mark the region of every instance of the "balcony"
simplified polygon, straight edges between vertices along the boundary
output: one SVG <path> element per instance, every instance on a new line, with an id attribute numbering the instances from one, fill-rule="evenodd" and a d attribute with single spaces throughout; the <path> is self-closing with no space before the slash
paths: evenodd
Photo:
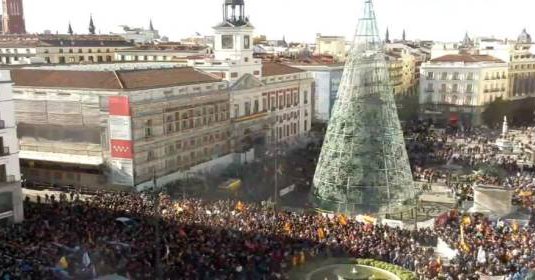
<path id="1" fill-rule="evenodd" d="M 9 147 L 3 147 L 1 148 L 0 149 L 0 156 L 5 156 L 10 155 L 10 151 Z"/>

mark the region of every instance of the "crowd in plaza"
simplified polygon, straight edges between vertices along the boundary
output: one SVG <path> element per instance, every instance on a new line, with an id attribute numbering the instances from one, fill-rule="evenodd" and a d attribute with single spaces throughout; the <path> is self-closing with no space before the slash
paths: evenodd
<path id="1" fill-rule="evenodd" d="M 510 134 L 505 137 L 517 146 L 515 153 L 500 150 L 496 144 L 496 139 L 503 137 L 488 130 L 477 129 L 462 131 L 435 130 L 426 125 L 415 125 L 407 132 L 408 138 L 408 148 L 415 180 L 429 183 L 424 185 L 424 190 L 428 190 L 428 186 L 441 180 L 456 194 L 460 201 L 471 199 L 473 192 L 472 186 L 476 184 L 500 186 L 506 187 L 514 190 L 514 201 L 529 209 L 532 203 L 531 198 L 535 190 L 535 167 L 530 162 L 531 155 L 529 151 L 533 142 L 530 140 L 523 142 L 518 138 L 533 139 L 533 130 L 523 129 Z"/>
<path id="2" fill-rule="evenodd" d="M 259 205 L 225 200 L 210 202 L 192 198 L 174 201 L 164 194 L 157 197 L 141 194 L 110 194 L 100 193 L 86 200 L 74 198 L 48 199 L 48 203 L 25 203 L 26 219 L 24 223 L 0 228 L 0 263 L 2 279 L 93 279 L 98 276 L 116 273 L 132 279 L 153 279 L 160 273 L 163 279 L 285 279 L 287 270 L 317 257 L 330 256 L 348 256 L 383 260 L 416 272 L 423 279 L 477 279 L 477 272 L 493 275 L 519 275 L 534 267 L 534 228 L 530 226 L 521 227 L 500 222 L 494 223 L 477 216 L 469 216 L 470 222 L 466 224 L 466 217 L 452 212 L 438 219 L 435 229 L 422 228 L 415 231 L 362 222 L 343 216 L 326 217 L 318 214 L 303 214 L 281 211 L 275 212 Z M 453 259 L 449 265 L 443 265 L 433 252 L 438 236 L 459 250 L 459 256 Z M 461 241 L 460 224 L 464 225 L 464 245 Z M 486 256 L 482 261 L 479 246 L 485 251 Z M 159 243 L 156 237 L 158 231 L 162 234 Z M 159 229 L 155 225 L 156 217 L 159 221 Z"/>
<path id="3" fill-rule="evenodd" d="M 114 273 L 133 279 L 287 279 L 287 271 L 317 258 L 336 256 L 376 259 L 398 265 L 416 273 L 418 279 L 479 279 L 480 275 L 504 275 L 513 280 L 521 279 L 535 267 L 535 222 L 532 213 L 530 221 L 524 224 L 500 220 L 491 220 L 480 215 L 468 215 L 455 210 L 439 215 L 433 228 L 401 229 L 343 216 L 326 216 L 315 213 L 299 213 L 274 210 L 260 204 L 249 204 L 231 200 L 208 201 L 196 198 L 184 198 L 175 200 L 164 194 L 98 192 L 93 196 L 81 198 L 76 194 L 38 197 L 35 202 L 25 201 L 25 222 L 19 225 L 0 226 L 0 279 L 90 279 Z M 535 174 L 532 169 L 521 167 L 522 156 L 503 155 L 492 144 L 493 138 L 480 131 L 457 132 L 433 130 L 424 125 L 414 125 L 408 133 L 408 149 L 415 178 L 430 183 L 442 180 L 456 192 L 468 192 L 474 183 L 499 184 L 515 190 L 518 204 L 527 209 L 532 209 L 531 199 Z M 449 169 L 440 168 L 445 164 L 471 170 L 483 164 L 498 166 L 504 170 L 504 178 L 493 174 L 458 174 Z M 438 238 L 444 241 L 458 253 L 446 262 L 434 253 Z"/>

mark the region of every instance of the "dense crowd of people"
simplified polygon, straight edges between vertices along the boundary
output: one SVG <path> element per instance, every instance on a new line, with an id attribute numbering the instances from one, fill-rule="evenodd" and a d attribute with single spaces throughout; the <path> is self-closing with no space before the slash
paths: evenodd
<path id="1" fill-rule="evenodd" d="M 0 270 L 2 279 L 93 279 L 98 276 L 116 273 L 132 279 L 154 279 L 159 273 L 163 279 L 285 279 L 289 269 L 316 257 L 331 256 L 348 256 L 383 260 L 416 272 L 421 279 L 476 279 L 477 272 L 493 275 L 519 275 L 534 267 L 534 228 L 530 226 L 521 227 L 491 222 L 478 216 L 468 216 L 471 221 L 466 224 L 466 218 L 459 214 L 448 213 L 447 217 L 438 219 L 435 229 L 423 228 L 415 231 L 362 222 L 343 216 L 326 217 L 318 214 L 300 214 L 281 211 L 275 212 L 259 205 L 230 201 L 209 202 L 193 198 L 174 201 L 164 194 L 156 198 L 142 194 L 110 194 L 100 193 L 88 199 L 50 199 L 48 203 L 25 203 L 26 221 L 20 225 L 4 226 L 0 228 Z M 460 251 L 449 265 L 443 265 L 432 250 L 438 236 Z M 460 224 L 464 229 L 463 237 L 465 244 L 460 244 Z M 487 252 L 483 263 L 479 247 Z"/>
<path id="2" fill-rule="evenodd" d="M 535 222 L 532 210 L 530 221 L 524 224 L 486 218 L 480 215 L 469 215 L 453 210 L 437 217 L 435 227 L 412 230 L 359 221 L 345 216 L 327 216 L 314 213 L 298 213 L 274 210 L 258 204 L 250 204 L 229 200 L 208 201 L 196 198 L 184 198 L 175 200 L 164 194 L 98 192 L 83 199 L 75 194 L 38 197 L 35 202 L 25 201 L 25 221 L 21 224 L 0 226 L 0 279 L 90 279 L 114 273 L 133 279 L 286 279 L 289 270 L 316 258 L 339 256 L 376 259 L 398 265 L 416 273 L 418 279 L 479 279 L 481 275 L 504 275 L 513 280 L 522 279 L 535 267 Z M 415 179 L 431 184 L 442 181 L 463 199 L 468 199 L 472 185 L 477 183 L 501 185 L 515 190 L 515 200 L 520 206 L 531 210 L 535 174 L 534 170 L 521 164 L 526 159 L 524 155 L 508 155 L 497 150 L 493 142 L 496 136 L 484 131 L 462 131 L 436 130 L 422 124 L 411 126 L 406 133 L 408 150 Z M 446 263 L 433 250 L 440 238 L 457 252 Z M 504 172 L 501 176 L 492 172 L 472 174 L 453 171 L 442 166 L 459 166 L 460 170 L 473 170 L 486 165 L 500 168 Z M 297 174 L 311 172 L 296 169 Z"/>
<path id="3" fill-rule="evenodd" d="M 470 200 L 473 195 L 473 185 L 477 184 L 501 186 L 514 190 L 514 202 L 529 209 L 532 205 L 532 199 L 535 189 L 535 169 L 530 160 L 532 156 L 530 152 L 532 141 L 523 142 L 518 139 L 521 135 L 526 139 L 533 139 L 533 131 L 526 128 L 504 136 L 492 131 L 480 129 L 473 129 L 464 131 L 441 129 L 433 129 L 430 125 L 421 124 L 411 126 L 406 132 L 408 149 L 415 180 L 425 182 L 423 190 L 430 190 L 430 185 L 440 180 L 448 186 L 457 196 L 459 201 Z M 509 151 L 501 151 L 496 144 L 497 138 L 504 138 L 515 144 L 515 152 Z"/>

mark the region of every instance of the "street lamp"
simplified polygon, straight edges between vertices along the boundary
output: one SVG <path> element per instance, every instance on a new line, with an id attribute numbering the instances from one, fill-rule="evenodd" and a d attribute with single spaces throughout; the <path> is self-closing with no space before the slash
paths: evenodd
<path id="1" fill-rule="evenodd" d="M 160 206 L 159 189 L 157 185 L 156 172 L 157 171 L 153 170 L 153 188 L 154 210 L 154 224 L 155 228 L 156 256 L 155 266 L 156 270 L 156 279 L 159 280 L 164 279 L 162 278 L 161 263 L 160 265 L 161 260 L 160 251 L 161 247 L 160 232 L 160 227 L 159 223 L 160 219 Z"/>

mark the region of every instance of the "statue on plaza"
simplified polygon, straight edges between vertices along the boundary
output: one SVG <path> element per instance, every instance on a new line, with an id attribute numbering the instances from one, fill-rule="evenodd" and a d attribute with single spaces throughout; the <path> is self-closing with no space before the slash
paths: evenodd
<path id="1" fill-rule="evenodd" d="M 504 116 L 504 120 L 502 126 L 502 137 L 506 138 L 508 131 L 508 127 L 507 116 Z"/>

